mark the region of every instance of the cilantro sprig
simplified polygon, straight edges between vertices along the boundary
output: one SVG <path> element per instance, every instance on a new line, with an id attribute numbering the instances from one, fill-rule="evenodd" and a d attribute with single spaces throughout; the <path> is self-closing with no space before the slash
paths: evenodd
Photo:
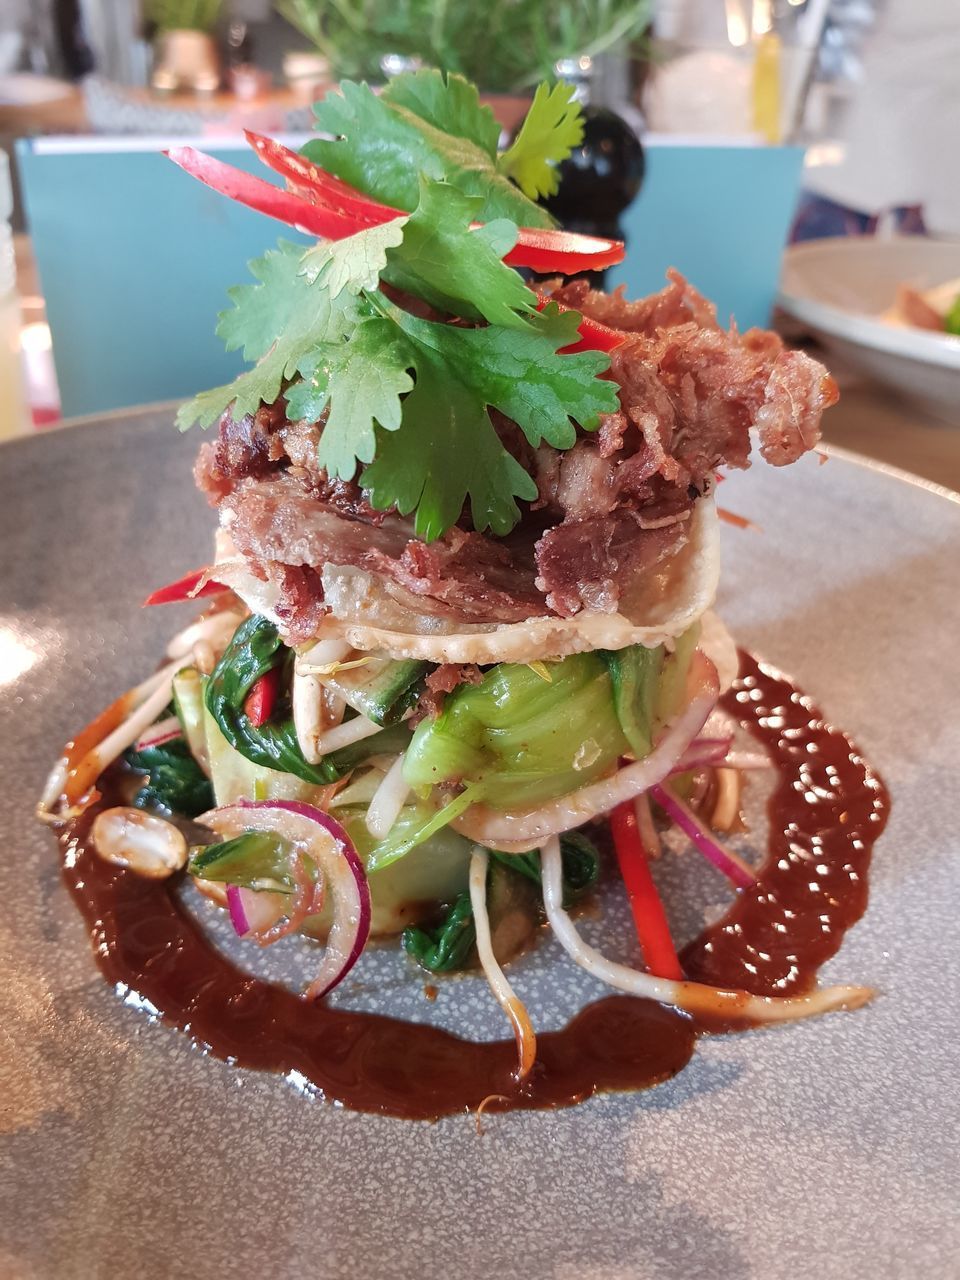
<path id="1" fill-rule="evenodd" d="M 554 227 L 554 219 L 525 195 L 496 167 L 499 130 L 491 110 L 480 106 L 476 88 L 458 76 L 426 70 L 394 78 L 379 95 L 367 85 L 344 80 L 339 93 L 329 94 L 314 106 L 318 130 L 332 137 L 310 140 L 303 149 L 305 155 L 323 168 L 381 202 L 405 210 L 412 210 L 418 203 L 420 177 L 446 183 L 466 195 L 480 197 L 479 220 L 485 223 L 504 216 L 528 227 Z"/>
<path id="2" fill-rule="evenodd" d="M 229 407 L 237 417 L 284 397 L 290 419 L 322 422 L 318 463 L 331 477 L 358 479 L 375 508 L 414 515 L 416 533 L 428 541 L 443 535 L 469 506 L 473 527 L 503 536 L 520 518 L 518 502 L 536 499 L 537 485 L 501 440 L 489 413 L 495 409 L 516 423 L 531 447 L 570 448 L 578 425 L 588 431 L 617 406 L 616 384 L 602 377 L 610 358 L 598 352 L 563 353 L 578 340 L 579 315 L 550 306 L 539 312 L 537 297 L 503 259 L 517 241 L 518 225 L 549 226 L 550 218 L 527 198 L 550 190 L 552 167 L 579 138 L 579 113 L 566 86 L 539 92 L 513 147 L 497 158 L 497 124 L 466 80 L 422 71 L 393 80 L 381 96 L 349 82 L 317 106 L 318 121 L 336 140 L 315 140 L 305 149 L 311 158 L 368 194 L 411 213 L 338 241 L 307 247 L 284 242 L 250 265 L 256 282 L 230 290 L 231 306 L 219 316 L 218 331 L 228 348 L 256 363 L 230 384 L 202 393 L 180 411 L 179 426 L 210 425 Z M 397 304 L 398 291 L 426 303 L 439 318 L 425 320 Z"/>
<path id="3" fill-rule="evenodd" d="M 569 448 L 577 437 L 571 414 L 586 430 L 596 427 L 600 414 L 616 408 L 616 385 L 595 376 L 608 366 L 607 356 L 592 352 L 560 356 L 558 349 L 576 342 L 578 315 L 550 308 L 521 333 L 495 325 L 470 329 L 418 319 L 387 304 L 385 311 L 408 342 L 394 345 L 395 359 L 416 372 L 415 390 L 403 401 L 401 431 L 389 434 L 378 429 L 375 461 L 364 469 L 361 480 L 375 509 L 395 507 L 404 515 L 415 511 L 416 534 L 428 541 L 437 537 L 458 520 L 465 501 L 469 500 L 473 527 L 503 536 L 517 523 L 520 514 L 515 499 L 531 501 L 537 497 L 537 485 L 501 442 L 487 411 L 492 406 L 515 421 L 533 448 L 545 442 L 559 448 Z"/>
<path id="4" fill-rule="evenodd" d="M 302 272 L 303 247 L 281 240 L 277 248 L 249 265 L 258 284 L 235 287 L 228 292 L 234 306 L 219 314 L 217 332 L 228 350 L 242 349 L 245 358 L 259 361 L 230 384 L 204 391 L 179 409 L 177 424 L 184 431 L 198 421 L 203 428 L 212 425 L 231 404 L 236 418 L 255 413 L 261 403 L 269 405 L 277 400 L 285 383 L 312 365 L 317 349 L 341 342 L 356 323 L 358 316 L 356 299 L 345 290 L 335 295 L 328 289 L 313 287 Z"/>
<path id="5" fill-rule="evenodd" d="M 538 86 L 530 109 L 516 137 L 510 146 L 498 159 L 498 170 L 515 181 L 531 200 L 556 194 L 559 184 L 555 166 L 583 141 L 584 128 L 578 102 L 574 98 L 575 86 L 559 82 L 550 89 L 545 83 Z"/>

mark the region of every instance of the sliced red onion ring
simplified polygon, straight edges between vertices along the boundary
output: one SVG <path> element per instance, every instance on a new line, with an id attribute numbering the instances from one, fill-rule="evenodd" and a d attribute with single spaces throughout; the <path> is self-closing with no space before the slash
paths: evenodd
<path id="1" fill-rule="evenodd" d="M 320 969 L 305 993 L 307 999 L 319 999 L 335 988 L 352 968 L 363 950 L 370 932 L 371 908 L 370 893 L 363 865 L 345 830 L 335 819 L 311 805 L 295 801 L 270 800 L 266 801 L 243 801 L 208 812 L 197 819 L 225 838 L 232 838 L 250 830 L 270 832 L 289 842 L 299 853 L 313 860 L 333 901 L 333 919 Z M 238 909 L 241 905 L 246 923 L 250 925 L 245 898 L 237 897 Z"/>
<path id="2" fill-rule="evenodd" d="M 152 725 L 141 735 L 134 745 L 134 750 L 138 752 L 153 747 L 161 745 L 182 736 L 182 729 L 177 716 L 171 716 Z"/>
<path id="3" fill-rule="evenodd" d="M 245 904 L 241 896 L 240 886 L 230 885 L 227 888 L 227 903 L 231 922 L 238 936 L 243 937 L 251 932 L 251 926 L 245 908 Z"/>
<path id="4" fill-rule="evenodd" d="M 226 891 L 227 904 L 232 924 L 239 937 L 251 937 L 273 927 L 285 912 L 285 895 L 268 891 L 256 891 L 229 884 Z"/>
<path id="5" fill-rule="evenodd" d="M 676 774 L 712 767 L 724 765 L 732 743 L 732 737 L 712 738 L 698 737 L 693 740 L 672 772 Z"/>
<path id="6" fill-rule="evenodd" d="M 755 884 L 756 876 L 752 869 L 732 850 L 723 845 L 697 818 L 690 808 L 664 786 L 656 785 L 650 788 L 650 796 L 688 837 L 698 850 L 737 887 L 748 888 Z"/>

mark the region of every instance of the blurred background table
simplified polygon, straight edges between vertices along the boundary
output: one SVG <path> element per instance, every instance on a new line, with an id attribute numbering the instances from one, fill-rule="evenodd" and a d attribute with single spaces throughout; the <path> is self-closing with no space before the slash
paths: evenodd
<path id="1" fill-rule="evenodd" d="M 960 492 L 960 430 L 935 420 L 896 398 L 886 391 L 838 368 L 837 373 L 842 392 L 840 403 L 824 417 L 824 438 L 828 443 L 838 445 Z"/>
<path id="2" fill-rule="evenodd" d="M 327 0 L 209 0 L 206 35 L 217 91 L 154 92 L 166 56 L 164 22 L 177 7 L 141 0 L 52 0 L 49 7 L 11 0 L 0 8 L 0 147 L 18 153 L 13 175 L 21 341 L 33 426 L 41 428 L 66 416 L 179 397 L 236 374 L 211 330 L 226 289 L 274 238 L 258 216 L 217 200 L 169 167 L 158 152 L 172 136 L 202 136 L 204 150 L 229 149 L 244 126 L 274 133 L 309 129 L 312 98 L 347 77 L 381 80 L 383 73 L 430 64 L 472 73 L 508 134 L 524 111 L 532 84 L 546 74 L 572 78 L 590 105 L 615 108 L 644 138 L 647 165 L 641 194 L 622 216 L 629 256 L 607 281 L 636 296 L 659 287 L 666 265 L 677 266 L 743 328 L 767 323 L 787 233 L 811 229 L 797 214 L 797 193 L 837 195 L 830 174 L 845 171 L 859 210 L 829 209 L 874 230 L 903 206 L 937 235 L 960 235 L 960 222 L 941 216 L 958 204 L 943 197 L 937 139 L 957 134 L 954 46 L 945 34 L 945 0 L 628 0 L 605 6 L 544 0 L 493 0 L 482 10 L 483 37 L 457 43 L 453 8 L 437 4 L 432 24 L 414 20 L 416 4 L 401 22 L 390 0 L 368 0 L 363 13 L 392 19 L 344 26 Z M 825 439 L 960 490 L 960 428 L 945 426 L 858 375 L 840 368 L 841 404 L 825 418 Z M 531 45 L 487 38 L 518 7 L 538 37 Z M 849 130 L 844 121 L 858 110 L 870 120 L 886 101 L 910 126 Z M 878 156 L 865 144 L 875 134 L 908 144 Z M 230 161 L 252 169 L 256 160 L 238 153 Z"/>

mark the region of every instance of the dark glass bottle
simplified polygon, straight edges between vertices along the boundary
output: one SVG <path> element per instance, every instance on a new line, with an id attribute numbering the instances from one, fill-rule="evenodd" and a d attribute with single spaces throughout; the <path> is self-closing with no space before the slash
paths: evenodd
<path id="1" fill-rule="evenodd" d="M 584 123 L 584 140 L 559 167 L 559 188 L 556 194 L 542 202 L 567 230 L 617 239 L 624 239 L 620 218 L 641 190 L 645 169 L 645 155 L 638 135 L 621 116 L 609 109 L 588 104 L 583 107 Z M 605 272 L 589 274 L 594 287 L 602 287 Z"/>
<path id="2" fill-rule="evenodd" d="M 57 43 L 66 76 L 70 79 L 77 80 L 88 74 L 94 69 L 95 61 L 84 31 L 83 17 L 78 0 L 54 0 L 53 17 Z"/>

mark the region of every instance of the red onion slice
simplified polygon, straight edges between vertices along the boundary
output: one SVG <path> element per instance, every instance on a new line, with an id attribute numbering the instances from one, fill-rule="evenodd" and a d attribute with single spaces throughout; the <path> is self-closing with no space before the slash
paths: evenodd
<path id="1" fill-rule="evenodd" d="M 181 737 L 183 732 L 179 719 L 175 716 L 171 716 L 153 724 L 141 735 L 134 745 L 134 750 L 138 752 L 153 747 L 158 746 Z"/>
<path id="2" fill-rule="evenodd" d="M 724 765 L 732 743 L 732 737 L 716 738 L 697 737 L 692 741 L 672 772 L 676 774 L 708 768 Z"/>
<path id="3" fill-rule="evenodd" d="M 227 904 L 232 925 L 238 936 L 243 937 L 251 932 L 251 927 L 245 909 L 245 904 L 242 899 L 240 887 L 230 884 L 227 888 Z"/>
<path id="4" fill-rule="evenodd" d="M 273 927 L 285 914 L 285 895 L 270 891 L 257 891 L 229 884 L 226 890 L 226 899 L 231 921 L 236 932 L 242 938 L 255 938 L 259 934 Z"/>
<path id="5" fill-rule="evenodd" d="M 197 819 L 226 839 L 254 830 L 276 834 L 288 842 L 298 853 L 313 860 L 333 904 L 333 919 L 320 969 L 305 993 L 307 999 L 319 999 L 335 988 L 352 968 L 363 950 L 369 935 L 371 916 L 370 892 L 363 864 L 343 827 L 329 815 L 311 805 L 295 801 L 269 800 L 265 801 L 243 801 L 211 811 Z M 242 905 L 245 922 L 251 924 L 243 896 L 236 896 L 238 908 Z"/>
<path id="6" fill-rule="evenodd" d="M 664 786 L 654 785 L 650 790 L 650 796 L 708 860 L 738 888 L 749 888 L 756 883 L 756 876 L 751 867 L 713 835 L 697 818 L 690 808 Z"/>

